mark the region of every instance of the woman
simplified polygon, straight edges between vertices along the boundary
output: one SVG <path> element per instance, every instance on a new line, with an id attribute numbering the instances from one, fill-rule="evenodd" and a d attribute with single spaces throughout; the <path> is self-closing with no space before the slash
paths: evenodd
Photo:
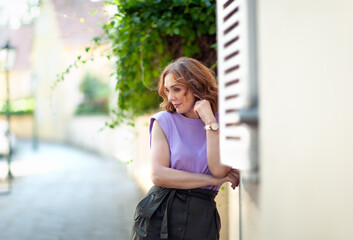
<path id="1" fill-rule="evenodd" d="M 131 239 L 175 239 L 212 240 L 219 239 L 220 221 L 214 200 L 221 185 L 226 182 L 231 182 L 233 190 L 239 183 L 239 175 L 238 171 L 228 166 L 221 164 L 219 156 L 219 139 L 217 107 L 217 85 L 213 72 L 196 60 L 190 58 L 182 57 L 167 66 L 161 75 L 158 90 L 159 94 L 164 100 L 161 106 L 165 110 L 152 116 L 150 123 L 150 142 L 151 152 L 150 156 L 152 179 L 154 185 L 144 199 L 138 204 L 135 214 L 135 223 Z"/>

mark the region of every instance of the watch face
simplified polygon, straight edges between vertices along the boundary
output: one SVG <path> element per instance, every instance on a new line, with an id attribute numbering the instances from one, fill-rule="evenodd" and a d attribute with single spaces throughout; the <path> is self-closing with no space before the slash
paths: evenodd
<path id="1" fill-rule="evenodd" d="M 212 123 L 211 126 L 212 130 L 218 130 L 219 126 L 218 123 Z"/>

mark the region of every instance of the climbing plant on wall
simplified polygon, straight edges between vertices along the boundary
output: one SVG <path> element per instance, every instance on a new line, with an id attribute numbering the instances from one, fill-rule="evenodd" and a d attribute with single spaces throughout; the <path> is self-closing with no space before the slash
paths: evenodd
<path id="1" fill-rule="evenodd" d="M 103 35 L 94 38 L 94 45 L 86 48 L 87 52 L 93 51 L 94 47 L 108 42 L 111 50 L 106 56 L 110 59 L 114 59 L 116 66 L 116 89 L 118 93 L 118 106 L 114 112 L 116 119 L 109 125 L 113 127 L 122 119 L 142 114 L 153 109 L 157 109 L 161 100 L 158 96 L 156 90 L 159 75 L 165 66 L 172 60 L 182 56 L 193 57 L 201 61 L 209 67 L 215 66 L 216 60 L 215 45 L 216 41 L 215 0 L 109 0 L 105 3 L 116 8 L 116 12 L 103 27 L 105 31 Z M 75 63 L 65 72 L 58 76 L 59 81 L 67 74 Z M 79 57 L 76 62 L 87 61 Z"/>

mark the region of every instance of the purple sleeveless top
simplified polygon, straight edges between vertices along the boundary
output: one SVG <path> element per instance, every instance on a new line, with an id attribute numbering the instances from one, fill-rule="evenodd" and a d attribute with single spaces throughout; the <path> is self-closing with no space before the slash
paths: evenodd
<path id="1" fill-rule="evenodd" d="M 156 119 L 164 132 L 168 142 L 170 151 L 170 167 L 174 169 L 181 170 L 193 173 L 201 173 L 211 175 L 211 173 L 208 167 L 207 158 L 207 153 L 206 132 L 204 128 L 205 124 L 201 119 L 188 118 L 178 113 L 171 113 L 166 111 L 162 111 L 153 115 L 150 120 L 150 139 L 154 121 Z M 218 191 L 220 186 L 207 186 L 201 188 L 214 190 Z M 218 120 L 218 116 L 216 116 L 217 122 Z"/>

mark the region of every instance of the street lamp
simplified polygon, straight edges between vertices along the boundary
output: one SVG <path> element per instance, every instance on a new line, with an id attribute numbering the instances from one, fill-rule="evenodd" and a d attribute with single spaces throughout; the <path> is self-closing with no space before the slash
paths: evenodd
<path id="1" fill-rule="evenodd" d="M 8 40 L 5 45 L 1 48 L 0 53 L 0 69 L 5 71 L 6 81 L 7 91 L 6 112 L 6 116 L 8 129 L 7 133 L 9 149 L 8 156 L 7 161 L 8 159 L 8 177 L 12 179 L 13 176 L 11 172 L 11 166 L 10 168 L 11 163 L 12 151 L 11 141 L 10 126 L 10 95 L 9 76 L 9 72 L 13 67 L 15 62 L 16 54 L 16 50 L 10 44 Z"/>

